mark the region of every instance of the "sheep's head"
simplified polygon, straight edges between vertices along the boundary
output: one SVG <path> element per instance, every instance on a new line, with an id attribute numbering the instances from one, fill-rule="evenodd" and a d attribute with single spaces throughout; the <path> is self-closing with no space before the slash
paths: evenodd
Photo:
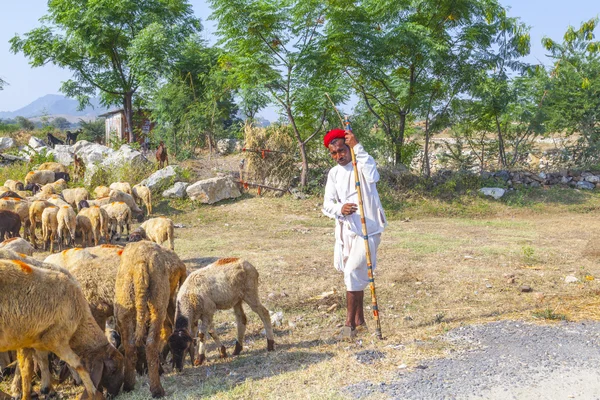
<path id="1" fill-rule="evenodd" d="M 138 242 L 147 238 L 144 231 L 143 228 L 139 227 L 130 233 L 128 240 L 130 242 Z"/>
<path id="2" fill-rule="evenodd" d="M 106 389 L 109 398 L 117 396 L 120 390 L 124 380 L 124 358 L 120 352 L 113 346 L 109 344 L 106 348 L 107 350 L 97 357 L 91 368 L 90 375 L 94 384 L 99 390 Z"/>
<path id="3" fill-rule="evenodd" d="M 141 223 L 142 222 L 144 221 L 144 217 L 143 213 L 138 213 L 136 217 L 137 221 Z"/>
<path id="4" fill-rule="evenodd" d="M 79 210 L 83 209 L 84 208 L 89 208 L 89 204 L 87 200 L 81 200 L 80 202 L 79 200 L 78 206 Z"/>
<path id="5" fill-rule="evenodd" d="M 183 366 L 184 356 L 194 341 L 186 329 L 177 329 L 169 336 L 168 343 L 172 353 L 173 366 L 177 371 L 182 372 Z"/>

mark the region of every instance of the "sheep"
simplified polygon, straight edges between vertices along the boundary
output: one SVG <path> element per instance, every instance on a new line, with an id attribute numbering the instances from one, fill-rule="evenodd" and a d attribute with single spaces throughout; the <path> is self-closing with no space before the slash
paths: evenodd
<path id="1" fill-rule="evenodd" d="M 112 396 L 117 396 L 123 379 L 123 357 L 107 340 L 102 331 L 94 321 L 87 302 L 76 280 L 64 272 L 36 267 L 19 260 L 2 260 L 0 264 L 0 305 L 0 336 L 0 351 L 18 350 L 17 354 L 22 378 L 22 400 L 30 399 L 32 363 L 31 358 L 34 349 L 53 352 L 77 371 L 85 386 L 84 397 L 96 399 L 103 398 L 102 391 L 104 386 Z M 9 312 L 9 310 L 19 310 L 19 312 Z"/>
<path id="2" fill-rule="evenodd" d="M 76 228 L 76 215 L 73 209 L 70 205 L 64 205 L 60 206 L 57 214 L 58 228 L 58 235 L 59 249 L 62 250 L 62 246 L 67 242 L 67 245 L 74 245 L 75 240 Z"/>
<path id="3" fill-rule="evenodd" d="M 66 202 L 62 196 L 63 195 L 55 194 L 47 197 L 46 200 L 55 205 L 60 207 L 61 206 L 70 205 L 70 204 Z"/>
<path id="4" fill-rule="evenodd" d="M 69 182 L 70 181 L 70 177 L 69 173 L 59 172 L 55 172 L 55 179 L 59 180 L 61 179 L 65 181 L 65 182 Z"/>
<path id="5" fill-rule="evenodd" d="M 114 190 L 118 190 L 126 193 L 130 195 L 132 195 L 132 188 L 129 182 L 114 182 L 110 184 L 109 189 Z"/>
<path id="6" fill-rule="evenodd" d="M 236 317 L 237 329 L 236 343 L 233 355 L 237 355 L 241 352 L 247 321 L 242 305 L 242 301 L 246 302 L 261 318 L 266 332 L 268 351 L 274 351 L 274 337 L 269 312 L 260 302 L 258 291 L 259 274 L 253 265 L 247 261 L 236 258 L 221 259 L 206 267 L 192 272 L 181 287 L 177 297 L 175 319 L 175 330 L 168 340 L 173 356 L 173 361 L 176 368 L 181 371 L 183 367 L 183 356 L 192 344 L 192 338 L 191 334 L 197 331 L 198 320 L 201 320 L 197 366 L 202 364 L 206 357 L 204 339 L 208 332 L 220 348 L 221 357 L 226 357 L 226 349 L 221 343 L 213 328 L 213 316 L 216 310 L 220 310 L 233 308 Z"/>
<path id="7" fill-rule="evenodd" d="M 82 239 L 82 243 L 81 241 L 83 247 L 88 247 L 92 245 L 92 239 L 93 233 L 91 220 L 85 215 L 76 215 L 76 232 L 80 232 Z"/>
<path id="8" fill-rule="evenodd" d="M 19 237 L 19 233 L 21 226 L 21 220 L 20 216 L 16 213 L 12 211 L 6 210 L 0 210 L 0 240 L 8 239 L 15 237 Z"/>
<path id="9" fill-rule="evenodd" d="M 22 191 L 17 191 L 17 192 L 10 190 L 5 191 L 0 193 L 0 198 L 5 198 L 12 197 L 17 198 L 24 199 L 28 196 L 27 195 L 26 192 Z M 22 195 L 18 193 L 25 193 L 26 195 L 24 196 L 20 196 Z"/>
<path id="10" fill-rule="evenodd" d="M 24 190 L 24 185 L 21 181 L 17 181 L 9 179 L 4 184 L 4 186 L 12 191 Z"/>
<path id="11" fill-rule="evenodd" d="M 24 189 L 26 191 L 31 191 L 34 196 L 39 192 L 41 191 L 41 185 L 36 183 L 27 183 Z"/>
<path id="12" fill-rule="evenodd" d="M 11 250 L 25 255 L 32 256 L 34 251 L 33 246 L 27 241 L 19 237 L 12 237 L 14 238 L 7 239 L 0 243 L 0 248 Z"/>
<path id="13" fill-rule="evenodd" d="M 67 184 L 65 180 L 61 178 L 62 179 L 58 179 L 54 182 L 43 185 L 41 189 L 43 193 L 50 194 L 58 194 L 60 193 L 67 188 Z"/>
<path id="14" fill-rule="evenodd" d="M 88 219 L 90 225 L 89 227 L 94 240 L 94 245 L 97 246 L 100 238 L 103 234 L 102 227 L 102 222 L 103 217 L 99 207 L 95 206 L 91 207 L 82 208 L 79 212 L 77 217 L 79 222 L 80 216 Z"/>
<path id="15" fill-rule="evenodd" d="M 152 198 L 151 191 L 148 187 L 144 185 L 139 184 L 132 187 L 132 194 L 137 203 L 139 199 L 146 207 L 147 215 L 150 215 L 152 212 Z"/>
<path id="16" fill-rule="evenodd" d="M 77 204 L 78 211 L 79 210 L 81 210 L 85 208 L 89 208 L 90 206 L 87 200 L 80 200 Z"/>
<path id="17" fill-rule="evenodd" d="M 119 229 L 119 240 L 124 230 L 125 225 L 127 229 L 127 236 L 130 232 L 131 218 L 131 211 L 127 204 L 123 202 L 113 202 L 104 206 L 100 207 L 105 210 L 109 218 L 110 236 L 111 240 L 115 236 L 117 231 L 117 226 Z"/>
<path id="18" fill-rule="evenodd" d="M 125 372 L 124 391 L 132 391 L 135 385 L 135 368 L 137 356 L 136 346 L 145 345 L 145 349 L 151 392 L 153 397 L 163 397 L 165 392 L 160 382 L 159 371 L 159 351 L 168 335 L 167 314 L 174 311 L 174 297 L 177 287 L 183 284 L 187 274 L 185 265 L 174 252 L 148 241 L 127 244 L 122 254 L 115 284 L 115 296 L 114 307 L 117 330 L 121 333 L 125 354 Z"/>
<path id="19" fill-rule="evenodd" d="M 103 235 L 106 242 L 109 242 L 110 240 L 109 232 L 110 218 L 106 210 L 101 208 L 102 207 L 94 206 L 93 205 L 90 207 L 98 207 L 101 215 L 101 221 L 100 219 L 101 229 L 102 235 Z"/>
<path id="20" fill-rule="evenodd" d="M 111 201 L 109 196 L 104 196 L 106 197 L 97 198 L 94 200 L 88 200 L 88 205 L 91 206 L 103 206 L 110 203 Z"/>
<path id="21" fill-rule="evenodd" d="M 111 190 L 110 197 L 110 202 L 124 202 L 128 205 L 132 212 L 132 216 L 137 216 L 138 221 L 141 222 L 143 219 L 143 212 L 137 205 L 134 200 L 132 196 L 124 192 L 116 190 Z"/>
<path id="22" fill-rule="evenodd" d="M 110 188 L 109 188 L 105 186 L 99 186 L 94 189 L 94 195 L 96 199 L 110 196 Z"/>
<path id="23" fill-rule="evenodd" d="M 45 258 L 43 262 L 47 264 L 51 264 L 59 267 L 67 269 L 71 266 L 76 264 L 82 262 L 95 258 L 96 256 L 91 253 L 86 249 L 79 248 L 75 248 L 67 249 L 55 254 L 52 254 Z"/>
<path id="24" fill-rule="evenodd" d="M 23 229 L 23 238 L 27 240 L 29 237 L 30 228 L 29 213 L 29 206 L 27 201 L 19 198 L 0 198 L 0 210 L 6 210 L 11 211 L 19 215 L 21 221 L 21 225 Z"/>
<path id="25" fill-rule="evenodd" d="M 137 230 L 139 234 L 156 243 L 161 244 L 166 241 L 169 241 L 169 248 L 174 251 L 174 228 L 173 221 L 170 219 L 165 217 L 151 218 L 140 225 L 141 230 Z M 143 233 L 140 231 L 143 230 Z"/>
<path id="26" fill-rule="evenodd" d="M 55 174 L 53 171 L 45 170 L 40 171 L 31 171 L 26 175 L 25 180 L 25 184 L 36 183 L 42 185 L 49 183 L 55 182 Z"/>
<path id="27" fill-rule="evenodd" d="M 64 200 L 68 203 L 75 209 L 78 205 L 80 201 L 89 199 L 89 193 L 86 189 L 82 187 L 77 187 L 79 188 L 65 189 L 62 192 Z"/>
<path id="28" fill-rule="evenodd" d="M 42 222 L 42 216 L 44 209 L 54 205 L 48 201 L 44 200 L 35 200 L 30 204 L 29 209 L 30 233 L 30 240 L 33 246 L 33 247 L 37 249 L 37 242 L 36 233 L 35 233 L 38 222 L 41 224 Z"/>
<path id="29" fill-rule="evenodd" d="M 52 205 L 43 209 L 41 220 L 42 220 L 42 233 L 44 248 L 45 252 L 50 246 L 50 252 L 53 253 L 54 251 L 54 243 L 58 233 L 58 222 L 57 218 L 59 207 Z"/>
<path id="30" fill-rule="evenodd" d="M 68 173 L 68 170 L 66 166 L 62 164 L 55 162 L 46 162 L 42 164 L 36 169 L 39 171 L 43 170 L 47 170 L 52 171 L 56 173 L 57 172 Z"/>

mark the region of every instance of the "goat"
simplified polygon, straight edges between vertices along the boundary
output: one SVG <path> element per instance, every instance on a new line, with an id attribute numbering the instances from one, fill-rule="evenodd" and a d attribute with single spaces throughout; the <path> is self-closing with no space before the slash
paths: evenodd
<path id="1" fill-rule="evenodd" d="M 47 136 L 47 142 L 49 146 L 49 147 L 54 148 L 56 144 L 64 145 L 64 141 L 56 137 L 50 133 L 48 133 Z"/>
<path id="2" fill-rule="evenodd" d="M 160 141 L 160 142 L 155 154 L 158 164 L 158 169 L 162 169 L 164 166 L 165 160 L 167 167 L 169 164 L 167 150 L 165 146 L 163 141 Z"/>
<path id="3" fill-rule="evenodd" d="M 18 214 L 13 211 L 7 210 L 0 210 L 0 241 L 11 238 L 20 236 L 19 233 L 22 223 L 21 218 Z"/>
<path id="4" fill-rule="evenodd" d="M 84 177 L 85 171 L 85 165 L 82 159 L 77 156 L 77 154 L 73 154 L 74 167 L 73 169 L 74 173 L 74 177 L 77 179 L 81 179 Z"/>
<path id="5" fill-rule="evenodd" d="M 77 136 L 81 133 L 82 133 L 82 129 L 78 129 L 77 131 L 73 132 L 72 132 L 68 130 L 66 132 L 66 143 L 67 145 L 71 145 L 75 144 L 77 140 Z"/>

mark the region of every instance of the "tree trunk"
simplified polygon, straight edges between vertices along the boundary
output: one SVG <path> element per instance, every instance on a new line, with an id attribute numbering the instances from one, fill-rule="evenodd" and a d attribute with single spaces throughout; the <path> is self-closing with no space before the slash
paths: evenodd
<path id="1" fill-rule="evenodd" d="M 135 142 L 135 139 L 133 129 L 133 109 L 132 102 L 133 92 L 126 92 L 124 98 L 124 112 L 126 120 L 126 127 L 128 131 L 128 142 L 131 143 Z"/>
<path id="2" fill-rule="evenodd" d="M 300 154 L 301 154 L 302 166 L 300 184 L 304 188 L 307 184 L 308 164 L 308 160 L 306 150 L 306 146 L 304 142 L 299 142 Z"/>
<path id="3" fill-rule="evenodd" d="M 394 165 L 403 164 L 405 160 L 403 158 L 402 154 L 403 142 L 406 124 L 406 113 L 400 113 L 399 130 L 397 135 L 394 139 L 395 151 L 395 158 Z"/>
<path id="4" fill-rule="evenodd" d="M 502 168 L 506 168 L 507 166 L 504 142 L 500 123 L 498 119 L 498 116 L 496 114 L 495 119 L 498 132 L 499 148 L 499 163 Z"/>

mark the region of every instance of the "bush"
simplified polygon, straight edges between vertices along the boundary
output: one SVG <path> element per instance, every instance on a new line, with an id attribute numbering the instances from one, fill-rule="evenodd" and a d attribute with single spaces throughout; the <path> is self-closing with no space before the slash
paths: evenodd
<path id="1" fill-rule="evenodd" d="M 150 163 L 142 165 L 132 165 L 130 162 L 122 165 L 109 168 L 105 168 L 98 165 L 91 166 L 86 174 L 89 174 L 93 171 L 91 178 L 87 180 L 85 185 L 90 192 L 96 187 L 102 185 L 109 186 L 111 183 L 121 181 L 126 181 L 133 185 L 137 184 L 154 172 L 154 165 Z"/>

